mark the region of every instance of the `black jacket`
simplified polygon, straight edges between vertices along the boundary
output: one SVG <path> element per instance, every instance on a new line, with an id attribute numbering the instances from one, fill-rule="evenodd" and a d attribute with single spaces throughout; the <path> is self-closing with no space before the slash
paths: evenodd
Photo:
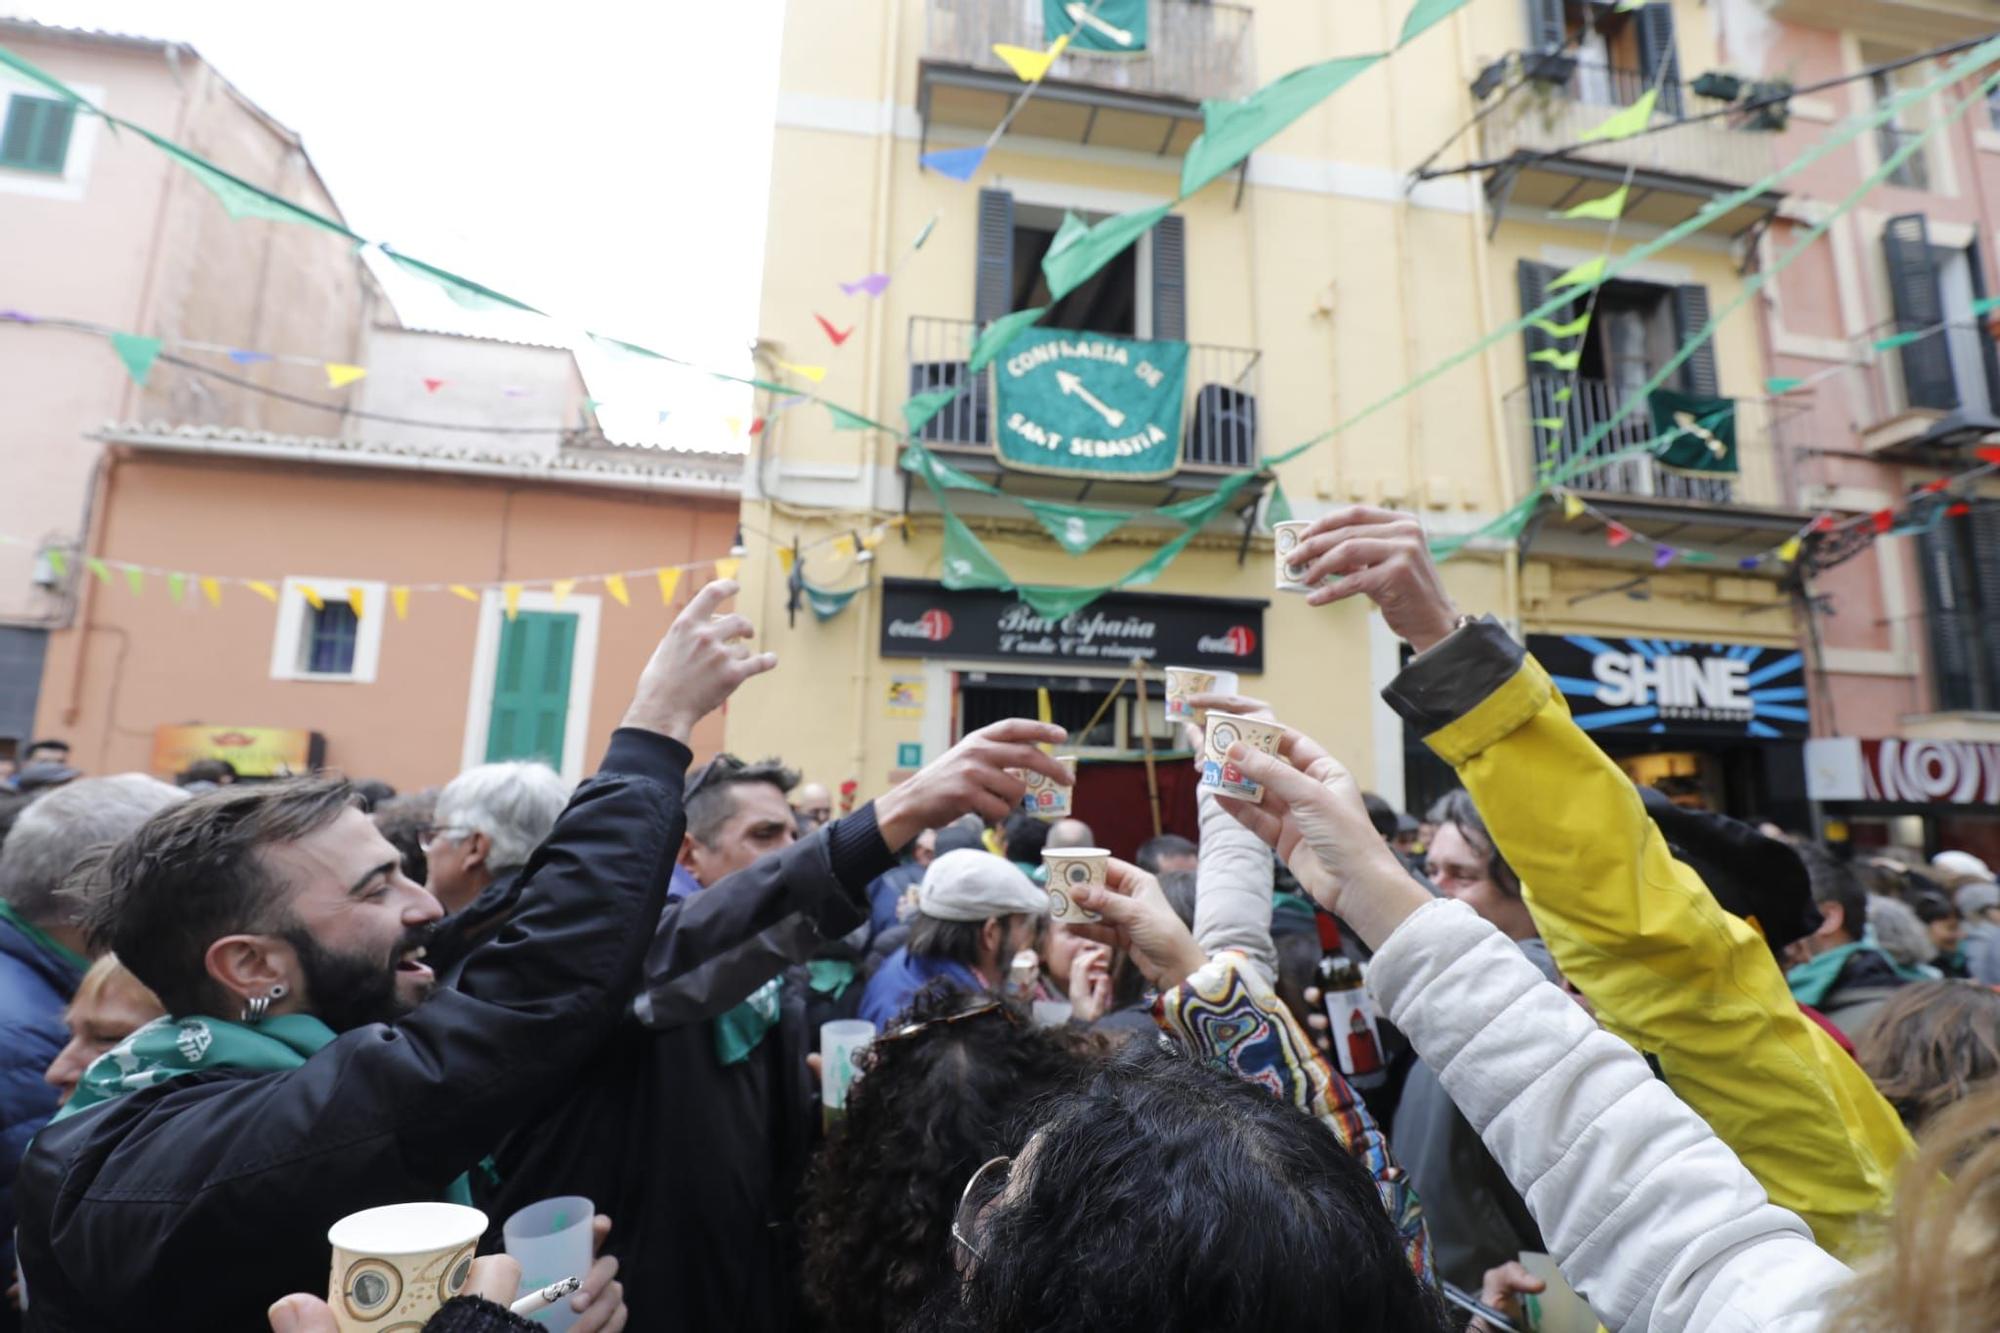
<path id="1" fill-rule="evenodd" d="M 685 899 L 669 903 L 659 920 L 636 1009 L 647 1018 L 629 1022 L 574 1079 L 572 1095 L 508 1139 L 496 1157 L 500 1185 L 480 1201 L 496 1228 L 511 1211 L 544 1197 L 580 1193 L 614 1220 L 607 1251 L 617 1254 L 632 1333 L 798 1328 L 796 1211 L 800 1184 L 819 1129 L 818 1089 L 805 1063 L 825 1014 L 797 965 L 867 918 L 867 884 L 893 864 L 870 806 Z M 783 972 L 781 1018 L 745 1060 L 725 1066 L 718 1057 L 713 1019 Z"/>
<path id="2" fill-rule="evenodd" d="M 681 800 L 688 750 L 647 731 L 619 730 L 597 776 L 583 784 L 523 874 L 520 910 L 509 928 L 469 958 L 456 991 L 442 989 L 402 1021 L 349 1030 L 293 1071 L 186 1074 L 93 1108 L 42 1131 L 27 1156 L 18 1185 L 21 1254 L 30 1292 L 29 1330 L 155 1333 L 162 1328 L 264 1331 L 268 1304 L 291 1291 L 324 1291 L 329 1267 L 328 1227 L 345 1214 L 382 1204 L 440 1197 L 450 1181 L 486 1157 L 507 1130 L 565 1091 L 623 1017 L 684 831 Z"/>

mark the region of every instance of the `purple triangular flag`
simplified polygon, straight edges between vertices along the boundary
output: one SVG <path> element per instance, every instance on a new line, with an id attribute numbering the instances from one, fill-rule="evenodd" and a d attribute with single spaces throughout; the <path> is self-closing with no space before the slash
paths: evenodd
<path id="1" fill-rule="evenodd" d="M 845 282 L 838 283 L 843 293 L 850 296 L 864 292 L 871 297 L 877 297 L 885 290 L 890 280 L 888 273 L 870 273 L 862 279 L 851 283 Z"/>
<path id="2" fill-rule="evenodd" d="M 12 309 L 0 310 L 0 321 L 15 322 L 26 324 L 33 324 L 37 322 L 36 318 L 22 311 Z"/>
<path id="3" fill-rule="evenodd" d="M 1677 549 L 1665 544 L 1657 544 L 1654 552 L 1653 565 L 1655 569 L 1664 569 L 1674 560 L 1678 553 Z"/>
<path id="4" fill-rule="evenodd" d="M 515 386 L 506 386 L 502 391 L 504 396 L 511 398 L 516 398 L 525 396 L 530 392 L 527 389 Z"/>
<path id="5" fill-rule="evenodd" d="M 1762 561 L 1762 556 L 1751 556 L 1738 561 L 1739 568 L 1745 571 L 1754 571 L 1760 568 Z"/>
<path id="6" fill-rule="evenodd" d="M 271 355 L 262 352 L 239 349 L 230 349 L 226 354 L 231 361 L 241 366 L 245 366 L 260 362 L 267 362 L 273 359 Z"/>
<path id="7" fill-rule="evenodd" d="M 920 165 L 953 179 L 963 182 L 970 181 L 980 168 L 988 151 L 988 147 L 983 144 L 972 147 L 942 150 L 920 155 Z"/>
<path id="8" fill-rule="evenodd" d="M 791 395 L 777 401 L 774 406 L 779 409 L 786 409 L 804 404 L 809 399 L 804 395 Z"/>

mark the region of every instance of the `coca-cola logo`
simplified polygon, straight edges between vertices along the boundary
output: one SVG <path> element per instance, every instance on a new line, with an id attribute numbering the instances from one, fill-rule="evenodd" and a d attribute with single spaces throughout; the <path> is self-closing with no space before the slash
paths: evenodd
<path id="1" fill-rule="evenodd" d="M 1199 639 L 1197 645 L 1198 652 L 1224 654 L 1241 658 L 1251 656 L 1255 651 L 1257 644 L 1257 635 L 1251 628 L 1241 625 L 1232 627 L 1220 636 L 1206 636 Z"/>
<path id="2" fill-rule="evenodd" d="M 926 611 L 914 621 L 890 621 L 886 630 L 890 637 L 923 639 L 935 643 L 949 639 L 953 632 L 954 622 L 949 613 L 941 609 L 932 608 Z"/>

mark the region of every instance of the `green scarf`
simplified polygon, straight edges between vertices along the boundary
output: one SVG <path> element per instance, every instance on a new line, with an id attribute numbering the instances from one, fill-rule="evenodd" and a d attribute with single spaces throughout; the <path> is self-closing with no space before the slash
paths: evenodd
<path id="1" fill-rule="evenodd" d="M 8 902 L 0 899 L 0 919 L 12 925 L 32 943 L 49 952 L 80 971 L 88 970 L 92 961 L 58 942 L 41 929 L 29 922 Z"/>
<path id="2" fill-rule="evenodd" d="M 1865 949 L 1882 954 L 1895 973 L 1906 982 L 1926 979 L 1926 975 L 1897 963 L 1880 949 L 1871 931 L 1860 941 L 1833 948 L 1786 972 L 1788 985 L 1797 1002 L 1817 1008 L 1822 1005 L 1838 980 L 1848 960 L 1856 953 Z"/>
<path id="3" fill-rule="evenodd" d="M 58 1121 L 91 1107 L 186 1073 L 220 1069 L 278 1072 L 299 1068 L 312 1056 L 335 1039 L 336 1034 L 318 1018 L 302 1012 L 275 1016 L 253 1026 L 202 1016 L 179 1019 L 164 1016 L 143 1026 L 89 1066 L 68 1102 L 55 1114 Z M 468 1177 L 461 1175 L 446 1188 L 446 1201 L 471 1205 Z"/>
<path id="4" fill-rule="evenodd" d="M 783 976 L 779 976 L 764 984 L 747 999 L 715 1020 L 714 1033 L 716 1055 L 721 1064 L 728 1065 L 745 1061 L 780 1018 Z M 807 964 L 809 984 L 813 992 L 839 999 L 858 973 L 853 964 L 843 960 L 815 959 Z"/>

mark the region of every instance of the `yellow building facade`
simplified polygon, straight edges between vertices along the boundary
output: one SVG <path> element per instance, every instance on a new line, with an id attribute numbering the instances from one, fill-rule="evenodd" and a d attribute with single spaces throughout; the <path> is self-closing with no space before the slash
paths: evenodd
<path id="1" fill-rule="evenodd" d="M 1118 580 L 1181 530 L 1147 514 L 1072 556 L 1016 502 L 1022 498 L 1139 510 L 1193 498 L 1342 422 L 1348 428 L 1271 472 L 1300 519 L 1355 501 L 1413 509 L 1436 537 L 1475 533 L 1535 489 L 1541 459 L 1566 446 L 1531 422 L 1550 413 L 1523 338 L 1506 336 L 1392 402 L 1383 399 L 1517 319 L 1550 274 L 1605 252 L 1606 223 L 1553 219 L 1556 210 L 1629 182 L 1634 198 L 1613 255 L 1770 170 L 1768 139 L 1698 123 L 1595 151 L 1587 163 L 1539 158 L 1635 96 L 1713 63 L 1709 11 L 1691 0 L 1617 17 L 1603 5 L 1478 0 L 1362 74 L 1223 177 L 1176 204 L 1182 155 L 1202 127 L 1201 101 L 1241 97 L 1300 65 L 1394 47 L 1408 5 L 1399 0 L 1321 6 L 1150 0 L 1144 54 L 1064 54 L 968 183 L 922 166 L 920 154 L 983 143 L 1022 89 L 990 46 L 1044 47 L 1043 6 L 1018 0 L 892 0 L 872 7 L 793 6 L 786 16 L 761 313 L 761 369 L 883 423 L 915 392 L 946 387 L 957 395 L 922 431 L 934 455 L 1000 488 L 1001 497 L 950 491 L 950 506 L 1018 584 L 1092 586 Z M 768 422 L 744 473 L 745 608 L 786 664 L 779 686 L 729 715 L 728 745 L 745 756 L 773 753 L 864 799 L 984 720 L 1034 709 L 1042 689 L 1056 718 L 1076 728 L 1119 690 L 1081 749 L 1098 818 L 1127 830 L 1144 820 L 1143 751 L 1177 744 L 1158 714 L 1159 669 L 1193 648 L 1212 666 L 1239 657 L 1244 692 L 1268 699 L 1399 806 L 1428 800 L 1437 779 L 1376 693 L 1399 668 L 1402 647 L 1366 606 L 1311 609 L 1274 585 L 1263 476 L 1244 489 L 1149 586 L 1112 593 L 1069 622 L 1044 623 L 1008 594 L 943 588 L 944 521 L 930 493 L 896 466 L 903 441 L 888 431 L 836 430 L 825 410 L 767 400 Z M 1736 568 L 1786 523 L 1766 428 L 1742 412 L 1738 479 L 1694 484 L 1630 463 L 1579 478 L 1593 509 L 1571 523 L 1553 501 L 1514 539 L 1478 537 L 1445 566 L 1455 598 L 1528 634 L 1652 639 L 1780 650 L 1795 646 L 1788 606 L 1769 574 Z M 1189 345 L 1180 470 L 1147 483 L 1030 476 L 996 459 L 993 390 L 965 364 L 978 329 L 997 315 L 1047 301 L 1038 265 L 1068 213 L 1087 221 L 1172 202 L 1171 217 L 1054 308 L 1044 325 Z M 1730 213 L 1605 291 L 1565 407 L 1579 439 L 1714 310 L 1735 299 L 1771 201 Z M 1712 394 L 1755 394 L 1763 376 L 1754 310 L 1722 324 L 1690 387 Z M 1710 563 L 1655 570 L 1650 540 L 1607 546 L 1605 521 L 1704 550 Z M 799 607 L 780 550 L 797 545 L 802 578 L 815 589 L 859 592 L 828 620 Z M 1753 780 L 1707 766 L 1718 804 L 1762 799 Z M 1184 762 L 1153 779 L 1174 828 Z M 1502 163 L 1415 183 L 1410 172 L 1436 153 L 1435 164 Z M 1125 675 L 1134 655 L 1150 661 L 1145 708 Z M 1572 67 L 1526 76 L 1541 52 L 1567 53 Z M 1652 433 L 1641 408 L 1607 445 Z M 1671 730 L 1628 737 L 1633 753 L 1677 739 Z M 817 387 L 798 379 L 797 365 L 827 367 Z M 899 519 L 871 552 L 856 540 Z M 1500 89 L 1472 86 L 1500 61 Z M 879 294 L 848 286 L 887 274 Z"/>

